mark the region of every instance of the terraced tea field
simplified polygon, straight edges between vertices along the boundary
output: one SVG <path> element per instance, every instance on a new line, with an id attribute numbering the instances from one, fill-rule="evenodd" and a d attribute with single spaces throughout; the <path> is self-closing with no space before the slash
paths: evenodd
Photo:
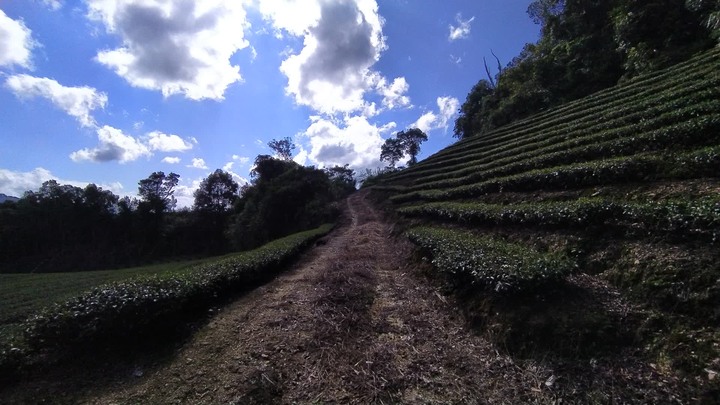
<path id="1" fill-rule="evenodd" d="M 469 306 L 467 312 L 482 324 L 500 323 L 504 330 L 526 328 L 525 339 L 540 327 L 511 321 L 519 319 L 509 308 L 504 315 L 489 313 L 512 301 L 535 302 L 534 316 L 541 317 L 552 297 L 583 290 L 577 279 L 617 289 L 637 307 L 637 319 L 617 321 L 611 328 L 628 328 L 613 350 L 637 350 L 659 369 L 688 376 L 700 384 L 717 384 L 720 367 L 720 169 L 720 51 L 714 50 L 678 65 L 508 125 L 481 136 L 465 138 L 405 170 L 379 176 L 366 184 L 407 226 L 406 234 L 432 263 L 437 274 L 450 283 Z M 603 325 L 579 322 L 595 331 L 574 341 L 573 354 L 595 358 L 602 355 L 587 349 L 620 334 L 602 331 Z M 554 320 L 541 325 L 547 330 L 575 329 L 582 336 L 580 324 L 558 324 Z M 515 341 L 517 350 L 527 349 L 523 342 Z M 565 337 L 548 332 L 556 341 Z M 502 340 L 516 332 L 502 332 Z"/>

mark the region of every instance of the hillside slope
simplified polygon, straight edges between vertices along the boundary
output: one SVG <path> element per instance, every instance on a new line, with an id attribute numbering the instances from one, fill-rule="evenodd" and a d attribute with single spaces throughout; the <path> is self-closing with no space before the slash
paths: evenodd
<path id="1" fill-rule="evenodd" d="M 720 178 L 720 50 L 714 50 L 673 67 L 478 136 L 464 139 L 410 168 L 379 177 L 366 184 L 380 200 L 389 201 L 391 210 L 408 223 L 408 235 L 464 302 L 467 314 L 484 328 L 484 332 L 516 354 L 548 353 L 553 356 L 593 360 L 621 351 L 637 353 L 664 373 L 678 374 L 700 390 L 717 396 L 720 362 Z M 637 308 L 636 314 L 589 301 L 580 308 L 571 298 L 607 281 L 613 285 Z"/>
<path id="2" fill-rule="evenodd" d="M 576 366 L 543 358 L 515 358 L 468 327 L 452 303 L 417 272 L 426 266 L 411 265 L 412 244 L 391 234 L 393 225 L 383 220 L 366 198 L 366 191 L 351 196 L 347 204 L 348 219 L 326 240 L 280 277 L 220 310 L 187 342 L 163 357 L 158 354 L 102 361 L 93 367 L 82 363 L 77 369 L 52 372 L 32 381 L 22 382 L 0 393 L 0 403 L 94 403 L 98 404 L 171 403 L 213 404 L 322 403 L 406 403 L 410 404 L 483 403 L 551 403 L 559 398 L 574 401 L 665 403 L 688 399 L 691 395 L 677 378 L 663 374 L 636 356 L 615 356 Z M 628 306 L 609 289 L 599 290 L 592 296 L 620 307 Z"/>

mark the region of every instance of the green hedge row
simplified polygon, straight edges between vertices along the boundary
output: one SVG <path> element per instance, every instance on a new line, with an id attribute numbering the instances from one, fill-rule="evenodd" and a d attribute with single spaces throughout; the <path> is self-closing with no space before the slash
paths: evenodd
<path id="1" fill-rule="evenodd" d="M 492 204 L 441 202 L 401 208 L 397 210 L 402 216 L 427 218 L 480 225 L 505 225 L 538 226 L 545 228 L 555 228 L 601 226 L 624 228 L 629 230 L 653 233 L 661 232 L 675 236 L 701 236 L 715 243 L 720 241 L 720 200 L 713 198 L 693 200 L 648 201 L 644 202 L 611 200 L 600 198 L 584 198 L 574 201 L 560 201 L 503 205 Z"/>
<path id="2" fill-rule="evenodd" d="M 560 280 L 575 270 L 577 265 L 565 255 L 558 253 L 542 253 L 522 245 L 488 237 L 479 237 L 469 232 L 429 227 L 417 227 L 406 232 L 409 239 L 431 255 L 433 266 L 438 270 L 448 274 L 458 283 L 469 282 L 476 286 L 502 292 L 526 290 L 539 287 L 546 283 Z"/>
<path id="3" fill-rule="evenodd" d="M 720 52 L 716 49 L 700 55 L 692 59 L 669 68 L 638 77 L 621 85 L 606 89 L 584 98 L 569 102 L 563 105 L 517 121 L 497 129 L 483 136 L 468 138 L 457 144 L 477 144 L 495 139 L 510 134 L 515 134 L 533 127 L 533 131 L 543 131 L 551 129 L 566 122 L 584 118 L 590 113 L 596 113 L 618 104 L 626 104 L 624 100 L 640 101 L 661 92 L 680 86 L 688 85 L 696 81 L 717 80 L 717 66 L 720 61 Z M 447 149 L 438 153 L 447 153 Z"/>
<path id="4" fill-rule="evenodd" d="M 539 153 L 548 149 L 560 150 L 559 145 L 572 142 L 576 145 L 582 143 L 590 143 L 600 139 L 610 139 L 614 137 L 628 136 L 657 129 L 702 115 L 715 114 L 720 110 L 720 76 L 716 83 L 708 88 L 709 83 L 698 83 L 697 88 L 687 89 L 688 93 L 683 97 L 672 94 L 661 103 L 636 103 L 631 107 L 626 106 L 611 110 L 615 116 L 600 113 L 587 116 L 584 120 L 572 121 L 552 129 L 532 133 L 528 136 L 515 135 L 512 140 L 492 148 L 475 148 L 468 154 L 430 165 L 416 166 L 411 170 L 402 172 L 405 179 L 423 178 L 429 181 L 466 168 L 468 161 L 478 164 L 491 162 L 501 158 L 529 152 Z"/>
<path id="5" fill-rule="evenodd" d="M 657 154 L 645 154 L 629 156 L 537 170 L 448 189 L 419 191 L 396 195 L 390 198 L 392 202 L 397 204 L 415 201 L 443 201 L 481 196 L 486 194 L 507 191 L 525 192 L 542 189 L 547 190 L 572 189 L 591 186 L 664 179 L 685 179 L 717 176 L 720 165 L 720 145 L 687 152 L 663 155 Z"/>
<path id="6" fill-rule="evenodd" d="M 206 308 L 224 297 L 252 286 L 271 277 L 305 248 L 332 229 L 333 225 L 327 224 L 316 229 L 295 234 L 269 243 L 255 250 L 240 253 L 218 261 L 197 266 L 179 273 L 143 277 L 98 287 L 65 302 L 49 307 L 25 321 L 24 342 L 16 342 L 16 346 L 25 346 L 29 352 L 50 349 L 60 349 L 98 341 L 112 340 L 120 342 L 130 337 L 171 326 L 184 319 L 188 313 Z M 23 352 L 19 348 L 0 348 L 0 371 L 22 363 Z"/>
<path id="7" fill-rule="evenodd" d="M 679 146 L 683 148 L 705 144 L 716 144 L 720 139 L 720 114 L 714 111 L 720 111 L 720 101 L 711 114 L 692 108 L 692 118 L 670 125 L 666 123 L 662 127 L 644 132 L 636 125 L 600 132 L 584 137 L 575 138 L 564 142 L 552 144 L 541 149 L 531 148 L 523 152 L 498 154 L 491 162 L 478 164 L 472 162 L 463 169 L 445 174 L 424 177 L 416 181 L 413 186 L 408 186 L 408 191 L 454 187 L 487 179 L 520 173 L 524 171 L 564 164 L 569 164 L 621 155 L 674 148 Z"/>
<path id="8" fill-rule="evenodd" d="M 534 117 L 528 122 L 521 125 L 511 124 L 481 138 L 472 138 L 461 141 L 431 156 L 416 166 L 417 169 L 427 169 L 435 165 L 447 165 L 446 155 L 458 160 L 463 150 L 485 149 L 493 143 L 506 140 L 515 141 L 519 138 L 524 138 L 526 134 L 532 134 L 565 131 L 567 125 L 577 126 L 580 122 L 591 123 L 606 123 L 629 115 L 634 112 L 639 113 L 658 104 L 678 105 L 678 100 L 684 97 L 689 97 L 704 90 L 712 90 L 715 86 L 707 84 L 718 80 L 714 58 L 700 58 L 698 71 L 694 72 L 683 71 L 682 75 L 670 75 L 671 79 L 661 82 L 657 88 L 641 87 L 639 82 L 634 84 L 639 91 L 630 98 L 621 98 L 622 94 L 618 94 L 611 100 L 603 100 L 600 93 L 596 96 L 591 96 L 575 103 L 590 103 L 595 104 L 592 109 L 582 109 L 573 112 L 564 106 Z M 546 122 L 546 116 L 554 116 L 552 120 Z M 404 173 L 399 173 L 395 176 L 401 177 Z M 607 94 L 614 93 L 614 89 Z"/>

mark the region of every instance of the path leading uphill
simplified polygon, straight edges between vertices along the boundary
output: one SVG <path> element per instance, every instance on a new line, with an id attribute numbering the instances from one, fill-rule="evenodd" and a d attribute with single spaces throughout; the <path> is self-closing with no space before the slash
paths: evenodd
<path id="1" fill-rule="evenodd" d="M 518 403 L 573 403 L 676 403 L 699 402 L 675 398 L 685 383 L 658 372 L 657 367 L 626 351 L 589 359 L 520 358 L 511 356 L 468 327 L 456 304 L 439 293 L 411 258 L 413 248 L 405 238 L 392 236 L 392 225 L 383 221 L 362 190 L 348 198 L 343 223 L 281 276 L 221 309 L 183 344 L 169 342 L 167 349 L 116 360 L 99 355 L 100 366 L 51 371 L 43 377 L 21 382 L 4 393 L 1 403 L 168 404 L 303 404 L 331 403 L 354 404 L 378 403 L 433 404 Z M 598 301 L 615 308 L 619 295 L 594 281 L 586 289 L 599 292 Z"/>
<path id="2" fill-rule="evenodd" d="M 391 236 L 391 230 L 366 199 L 366 193 L 361 192 L 349 197 L 346 223 L 284 275 L 245 296 L 224 309 L 204 327 L 179 351 L 171 362 L 154 370 L 144 370 L 84 399 L 88 403 L 222 403 L 226 404 L 273 403 L 462 403 L 549 400 L 553 392 L 542 390 L 553 371 L 537 366 L 520 368 L 508 357 L 499 354 L 491 344 L 471 333 L 452 306 L 408 265 L 412 248 L 403 240 Z"/>

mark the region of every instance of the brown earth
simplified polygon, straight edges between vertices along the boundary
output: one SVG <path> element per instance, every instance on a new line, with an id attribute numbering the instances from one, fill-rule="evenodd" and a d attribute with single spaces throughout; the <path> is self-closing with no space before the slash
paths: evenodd
<path id="1" fill-rule="evenodd" d="M 158 362 L 149 357 L 118 378 L 101 378 L 78 389 L 53 381 L 24 382 L 8 392 L 8 402 L 28 403 L 57 401 L 93 404 L 148 404 L 181 403 L 206 404 L 315 403 L 552 403 L 563 397 L 568 402 L 678 402 L 674 393 L 681 382 L 663 374 L 625 350 L 595 358 L 572 360 L 559 360 L 543 356 L 520 358 L 489 341 L 481 330 L 472 328 L 453 299 L 442 294 L 442 287 L 422 274 L 426 266 L 413 257 L 413 248 L 406 239 L 393 236 L 393 229 L 370 204 L 364 191 L 349 197 L 345 222 L 283 275 L 224 307 L 166 360 Z M 599 306 L 629 311 L 617 292 L 599 281 L 582 276 L 576 279 L 577 288 L 588 290 Z"/>

